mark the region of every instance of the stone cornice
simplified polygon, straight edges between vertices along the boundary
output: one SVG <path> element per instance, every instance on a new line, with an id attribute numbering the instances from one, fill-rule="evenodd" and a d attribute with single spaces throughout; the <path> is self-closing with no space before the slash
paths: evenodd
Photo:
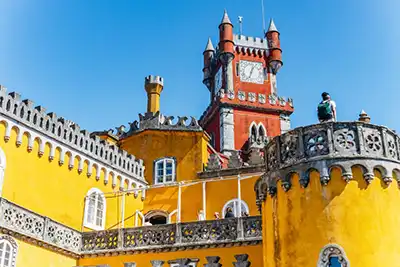
<path id="1" fill-rule="evenodd" d="M 397 179 L 400 179 L 400 139 L 398 135 L 388 128 L 361 122 L 336 122 L 318 124 L 305 127 L 299 127 L 271 140 L 266 147 L 266 173 L 257 181 L 255 188 L 259 206 L 265 199 L 267 194 L 274 196 L 277 191 L 277 185 L 278 179 L 285 192 L 291 189 L 292 174 L 297 173 L 302 187 L 308 187 L 310 172 L 315 170 L 319 172 L 322 185 L 328 185 L 332 168 L 339 168 L 342 172 L 343 179 L 347 182 L 352 179 L 352 166 L 361 167 L 366 181 L 369 184 L 374 177 L 375 168 L 381 172 L 384 184 L 390 184 L 392 180 L 392 173 L 397 173 Z"/>

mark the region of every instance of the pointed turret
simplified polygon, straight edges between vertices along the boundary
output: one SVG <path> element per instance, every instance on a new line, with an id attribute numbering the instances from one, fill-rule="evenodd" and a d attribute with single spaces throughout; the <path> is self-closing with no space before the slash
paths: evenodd
<path id="1" fill-rule="evenodd" d="M 369 123 L 370 123 L 371 118 L 370 117 L 364 110 L 361 110 L 360 115 L 359 113 L 359 118 L 358 120 L 362 122 Z"/>
<path id="2" fill-rule="evenodd" d="M 268 30 L 266 34 L 266 38 L 268 41 L 268 47 L 270 51 L 269 57 L 268 58 L 269 66 L 273 74 L 276 75 L 279 70 L 282 66 L 283 65 L 281 56 L 282 52 L 280 44 L 280 34 L 278 31 L 273 19 L 272 20 L 271 18 L 270 23 Z"/>
<path id="3" fill-rule="evenodd" d="M 215 50 L 212 43 L 210 38 L 209 38 L 205 49 L 203 53 L 204 64 L 203 67 L 203 82 L 207 87 L 210 91 L 211 89 L 211 79 L 212 81 L 211 72 L 211 64 L 214 56 Z"/>
<path id="4" fill-rule="evenodd" d="M 268 27 L 268 32 L 280 32 L 278 31 L 273 19 L 271 19 L 270 22 L 269 29 Z"/>
<path id="5" fill-rule="evenodd" d="M 219 58 L 222 64 L 228 64 L 234 57 L 234 51 L 233 30 L 233 25 L 230 20 L 226 10 L 225 9 L 224 14 L 221 23 L 219 26 L 220 37 L 219 46 Z"/>
<path id="6" fill-rule="evenodd" d="M 220 24 L 220 25 L 227 24 L 233 25 L 232 24 L 227 13 L 226 9 L 225 8 L 223 17 Z"/>

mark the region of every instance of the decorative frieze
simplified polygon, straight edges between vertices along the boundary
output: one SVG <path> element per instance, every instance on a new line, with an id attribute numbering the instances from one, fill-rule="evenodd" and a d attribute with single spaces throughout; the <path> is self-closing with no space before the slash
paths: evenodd
<path id="1" fill-rule="evenodd" d="M 320 173 L 321 184 L 326 185 L 330 182 L 330 170 L 335 167 L 341 170 L 344 181 L 349 182 L 352 178 L 351 166 L 358 166 L 362 168 L 365 180 L 370 183 L 374 176 L 374 170 L 380 170 L 383 182 L 389 184 L 392 180 L 392 173 L 400 174 L 400 156 L 399 137 L 396 133 L 385 127 L 359 122 L 331 122 L 296 128 L 273 139 L 266 145 L 266 162 L 267 172 L 260 179 L 261 183 L 257 183 L 258 189 L 258 195 L 266 195 L 261 191 L 267 191 L 274 194 L 279 179 L 285 192 L 290 190 L 292 173 L 297 173 L 299 177 L 301 186 L 307 187 L 309 180 L 309 174 L 313 169 Z M 396 175 L 399 183 L 400 175 Z"/>

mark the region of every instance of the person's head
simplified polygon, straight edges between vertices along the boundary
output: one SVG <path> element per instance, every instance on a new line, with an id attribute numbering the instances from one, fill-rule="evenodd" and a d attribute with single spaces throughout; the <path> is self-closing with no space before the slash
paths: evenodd
<path id="1" fill-rule="evenodd" d="M 330 98 L 330 97 L 329 93 L 325 92 L 324 91 L 321 95 L 323 100 L 329 100 Z"/>
<path id="2" fill-rule="evenodd" d="M 227 210 L 227 212 L 232 212 L 232 208 L 230 207 L 228 207 Z"/>

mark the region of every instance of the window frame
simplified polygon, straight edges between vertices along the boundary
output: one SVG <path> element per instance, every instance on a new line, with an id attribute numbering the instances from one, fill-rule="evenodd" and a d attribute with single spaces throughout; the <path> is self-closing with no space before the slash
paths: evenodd
<path id="1" fill-rule="evenodd" d="M 84 227 L 94 230 L 104 230 L 105 228 L 106 212 L 106 199 L 103 193 L 100 189 L 96 188 L 91 188 L 88 192 L 85 197 L 85 201 L 84 220 Z M 95 193 L 96 197 L 94 207 L 94 213 L 93 222 L 89 221 L 88 217 L 90 201 L 89 202 L 90 196 Z M 102 217 L 101 225 L 97 225 L 96 223 L 97 215 L 98 205 L 100 198 L 103 202 Z"/>
<path id="2" fill-rule="evenodd" d="M 15 267 L 16 265 L 16 259 L 18 248 L 18 246 L 15 240 L 11 237 L 6 235 L 2 235 L 1 237 L 0 235 L 0 244 L 3 243 L 10 246 L 9 264 L 6 266 L 4 264 L 4 259 L 6 258 L 1 258 L 2 255 L 0 255 L 0 266 L 2 267 Z M 5 250 L 4 253 L 5 255 Z"/>
<path id="3" fill-rule="evenodd" d="M 156 185 L 168 184 L 175 183 L 177 179 L 176 174 L 176 168 L 177 162 L 175 157 L 165 157 L 154 160 L 153 167 L 153 184 Z M 167 162 L 172 162 L 172 180 L 170 181 L 166 181 L 167 175 L 166 170 L 167 172 Z M 158 166 L 157 168 L 159 162 L 163 162 L 163 167 L 162 182 L 158 182 L 158 176 L 159 178 L 158 171 Z"/>
<path id="4" fill-rule="evenodd" d="M 221 215 L 222 215 L 222 218 L 225 218 L 225 212 L 228 207 L 232 202 L 233 204 L 233 210 L 235 217 L 235 218 L 242 217 L 242 215 L 239 216 L 235 213 L 237 212 L 235 206 L 235 202 L 240 201 L 238 200 L 240 199 L 236 198 L 228 201 L 224 204 Z M 250 216 L 250 212 L 248 204 L 242 199 L 240 200 L 242 205 L 243 204 L 246 210 L 245 210 Z M 243 210 L 240 211 L 243 213 Z"/>
<path id="5" fill-rule="evenodd" d="M 329 267 L 330 265 L 330 259 L 333 257 L 337 257 L 341 266 L 342 267 L 349 267 L 350 265 L 349 261 L 342 247 L 336 244 L 328 244 L 322 248 L 320 253 L 317 265 L 317 267 Z"/>

